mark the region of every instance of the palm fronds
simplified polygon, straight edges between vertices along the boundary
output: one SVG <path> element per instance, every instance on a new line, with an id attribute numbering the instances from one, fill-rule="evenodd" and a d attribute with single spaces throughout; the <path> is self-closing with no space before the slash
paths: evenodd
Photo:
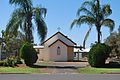
<path id="1" fill-rule="evenodd" d="M 32 1 L 30 0 L 9 0 L 10 5 L 11 4 L 15 4 L 14 5 L 18 6 L 18 8 L 14 10 L 8 23 L 7 26 L 6 30 L 7 34 L 12 33 L 16 34 L 17 36 L 17 32 L 18 32 L 20 28 L 23 34 L 25 34 L 26 38 L 26 40 L 29 42 L 33 42 L 33 33 L 34 27 L 37 27 L 37 31 L 39 36 L 42 42 L 45 38 L 47 33 L 47 29 L 46 24 L 44 21 L 44 17 L 45 17 L 47 12 L 46 8 L 37 7 L 33 7 L 32 5 Z M 36 24 L 36 26 L 33 26 L 33 18 Z"/>
<path id="2" fill-rule="evenodd" d="M 113 31 L 115 24 L 113 20 L 111 19 L 105 19 L 102 24 L 102 25 L 107 27 L 111 30 L 109 31 Z"/>
<path id="3" fill-rule="evenodd" d="M 34 19 L 37 27 L 37 31 L 39 35 L 39 37 L 41 40 L 41 42 L 44 41 L 45 38 L 47 34 L 47 27 L 45 22 L 44 21 L 42 16 L 43 14 L 46 15 L 46 9 L 45 8 L 41 8 L 37 7 L 38 8 L 34 8 L 33 12 L 34 10 Z"/>
<path id="4" fill-rule="evenodd" d="M 98 37 L 98 43 L 100 43 L 100 38 L 102 34 L 101 33 L 101 28 L 102 26 L 106 26 L 111 29 L 110 30 L 111 32 L 114 28 L 115 23 L 114 22 L 112 19 L 107 18 L 108 16 L 112 14 L 112 9 L 111 11 L 110 5 L 106 4 L 102 6 L 100 4 L 100 0 L 90 0 L 92 1 L 87 1 L 83 2 L 82 6 L 78 9 L 77 13 L 77 17 L 79 18 L 73 20 L 72 24 L 71 22 L 71 27 L 72 29 L 74 25 L 78 25 L 81 26 L 81 24 L 89 24 L 87 25 L 91 26 L 95 25 L 96 29 L 97 29 Z M 87 37 L 88 37 L 90 32 L 92 28 L 90 26 L 89 28 L 89 29 L 85 37 L 83 42 L 83 46 L 85 46 L 85 41 L 86 43 Z"/>

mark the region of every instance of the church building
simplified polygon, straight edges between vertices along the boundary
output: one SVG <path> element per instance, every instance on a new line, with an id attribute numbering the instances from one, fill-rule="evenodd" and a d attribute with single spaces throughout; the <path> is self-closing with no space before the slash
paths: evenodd
<path id="1" fill-rule="evenodd" d="M 42 43 L 42 46 L 34 46 L 34 47 L 38 52 L 39 53 L 38 56 L 38 61 L 73 61 L 74 55 L 75 57 L 74 52 L 74 46 L 77 44 L 74 42 L 66 36 L 60 32 L 58 32 L 56 33 L 52 36 Z"/>

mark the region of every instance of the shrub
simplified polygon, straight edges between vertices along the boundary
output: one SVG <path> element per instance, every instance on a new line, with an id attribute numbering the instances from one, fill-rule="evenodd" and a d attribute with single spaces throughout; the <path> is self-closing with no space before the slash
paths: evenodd
<path id="1" fill-rule="evenodd" d="M 0 61 L 0 66 L 3 66 L 4 62 L 5 61 Z"/>
<path id="2" fill-rule="evenodd" d="M 26 65 L 29 66 L 33 65 L 37 60 L 38 58 L 36 50 L 34 49 L 32 44 L 28 43 L 26 43 L 21 47 L 20 51 L 20 55 L 22 59 L 23 58 Z"/>
<path id="3" fill-rule="evenodd" d="M 96 43 L 98 44 L 94 44 L 91 49 L 89 53 L 88 54 L 88 60 L 89 64 L 93 67 L 102 67 L 105 63 L 105 62 L 109 55 L 110 51 L 110 47 L 102 43 Z"/>
<path id="4" fill-rule="evenodd" d="M 20 58 L 13 56 L 9 56 L 11 57 L 8 57 L 5 59 L 1 61 L 0 62 L 0 66 L 13 67 L 17 65 L 18 64 L 22 64 L 22 60 L 21 62 Z"/>
<path id="5" fill-rule="evenodd" d="M 23 64 L 23 63 L 19 57 L 16 57 L 16 64 Z"/>
<path id="6" fill-rule="evenodd" d="M 12 67 L 16 66 L 16 58 L 13 56 L 9 56 L 11 57 L 7 57 L 4 61 L 3 67 L 4 66 Z"/>

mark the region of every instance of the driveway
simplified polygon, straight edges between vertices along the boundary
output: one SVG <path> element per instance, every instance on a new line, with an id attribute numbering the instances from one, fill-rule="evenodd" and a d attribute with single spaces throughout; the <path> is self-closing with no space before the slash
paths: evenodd
<path id="1" fill-rule="evenodd" d="M 83 74 L 0 74 L 0 80 L 120 80 L 120 75 L 106 74 L 97 74 L 93 75 Z"/>
<path id="2" fill-rule="evenodd" d="M 55 74 L 60 73 L 70 74 L 68 73 L 74 74 L 78 73 L 78 68 L 82 68 L 88 66 L 88 63 L 86 62 L 42 62 L 38 63 L 40 66 L 44 66 L 40 68 L 40 71 L 47 73 Z"/>
<path id="3" fill-rule="evenodd" d="M 38 62 L 39 65 L 54 66 L 59 66 L 63 67 L 64 65 L 64 67 L 68 66 L 75 67 L 85 67 L 89 65 L 88 62 Z"/>

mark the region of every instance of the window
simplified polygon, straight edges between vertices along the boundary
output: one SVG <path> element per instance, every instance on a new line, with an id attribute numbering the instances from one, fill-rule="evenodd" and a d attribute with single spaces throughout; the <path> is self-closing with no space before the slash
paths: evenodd
<path id="1" fill-rule="evenodd" d="M 61 53 L 60 47 L 58 45 L 57 50 L 57 55 L 60 55 Z"/>

